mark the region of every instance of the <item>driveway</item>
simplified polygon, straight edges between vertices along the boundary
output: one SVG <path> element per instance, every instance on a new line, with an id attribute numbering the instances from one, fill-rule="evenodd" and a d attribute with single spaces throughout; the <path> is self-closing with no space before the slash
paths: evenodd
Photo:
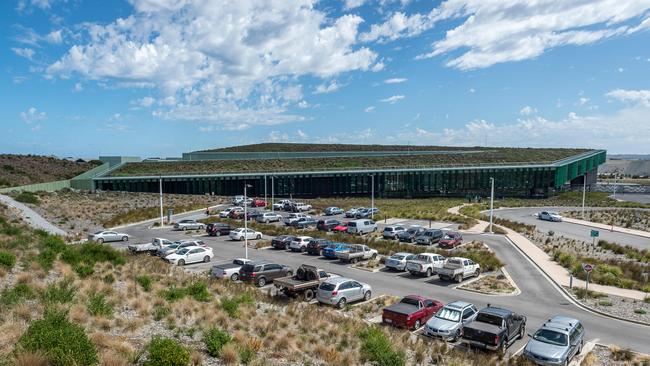
<path id="1" fill-rule="evenodd" d="M 46 231 L 52 234 L 57 235 L 66 236 L 67 234 L 65 231 L 57 227 L 46 220 L 41 216 L 30 208 L 22 203 L 16 201 L 12 198 L 8 196 L 4 195 L 0 195 L 0 202 L 4 203 L 4 204 L 17 210 L 25 221 L 31 226 L 37 229 L 41 229 Z"/>

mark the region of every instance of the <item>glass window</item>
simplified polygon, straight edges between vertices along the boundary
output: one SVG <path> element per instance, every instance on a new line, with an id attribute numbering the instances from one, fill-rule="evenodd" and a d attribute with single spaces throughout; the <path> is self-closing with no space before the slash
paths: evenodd
<path id="1" fill-rule="evenodd" d="M 567 346 L 567 338 L 566 334 L 560 333 L 552 330 L 546 329 L 539 330 L 533 335 L 533 339 L 545 343 L 554 345 Z"/>
<path id="2" fill-rule="evenodd" d="M 441 319 L 446 320 L 457 322 L 460 320 L 461 313 L 458 310 L 452 309 L 445 307 L 438 311 L 436 315 L 436 317 Z"/>

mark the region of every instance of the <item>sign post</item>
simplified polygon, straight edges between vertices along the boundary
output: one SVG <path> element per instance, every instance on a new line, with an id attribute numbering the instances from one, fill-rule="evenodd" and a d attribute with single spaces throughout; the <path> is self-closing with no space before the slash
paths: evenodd
<path id="1" fill-rule="evenodd" d="M 590 235 L 592 238 L 592 245 L 595 246 L 596 244 L 596 238 L 600 237 L 599 236 L 599 232 L 598 230 L 594 230 L 592 229 L 590 233 Z"/>
<path id="2" fill-rule="evenodd" d="M 173 208 L 168 208 L 167 211 L 167 220 L 168 224 L 172 222 L 172 217 L 174 212 Z"/>
<path id="3" fill-rule="evenodd" d="M 586 279 L 586 284 L 585 291 L 586 289 L 585 298 L 589 297 L 588 296 L 588 287 L 590 279 L 590 275 L 594 268 L 594 265 L 585 263 L 583 263 L 582 266 L 583 270 L 585 271 L 587 276 Z"/>

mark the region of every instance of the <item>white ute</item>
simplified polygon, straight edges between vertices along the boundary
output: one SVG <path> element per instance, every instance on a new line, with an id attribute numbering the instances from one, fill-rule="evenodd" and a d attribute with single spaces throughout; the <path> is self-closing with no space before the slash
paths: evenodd
<path id="1" fill-rule="evenodd" d="M 406 270 L 413 275 L 425 275 L 426 277 L 430 277 L 436 273 L 438 269 L 443 267 L 445 263 L 445 257 L 434 253 L 419 253 L 414 259 L 407 261 L 406 266 Z"/>
<path id="2" fill-rule="evenodd" d="M 444 266 L 436 271 L 441 280 L 448 280 L 453 279 L 457 282 L 462 282 L 464 278 L 480 275 L 480 265 L 467 258 L 453 257 L 448 259 Z"/>

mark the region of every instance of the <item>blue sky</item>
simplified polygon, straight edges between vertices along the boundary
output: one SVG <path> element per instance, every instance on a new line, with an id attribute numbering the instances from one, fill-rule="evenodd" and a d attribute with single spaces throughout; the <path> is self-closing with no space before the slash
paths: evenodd
<path id="1" fill-rule="evenodd" d="M 184 151 L 267 141 L 296 142 L 575 147 L 605 148 L 611 153 L 648 153 L 650 144 L 650 33 L 650 1 L 628 0 L 515 1 L 457 0 L 434 2 L 413 0 L 281 1 L 243 1 L 139 0 L 102 2 L 77 0 L 19 0 L 0 3 L 2 68 L 1 152 L 93 157 L 100 155 L 178 156 Z"/>

